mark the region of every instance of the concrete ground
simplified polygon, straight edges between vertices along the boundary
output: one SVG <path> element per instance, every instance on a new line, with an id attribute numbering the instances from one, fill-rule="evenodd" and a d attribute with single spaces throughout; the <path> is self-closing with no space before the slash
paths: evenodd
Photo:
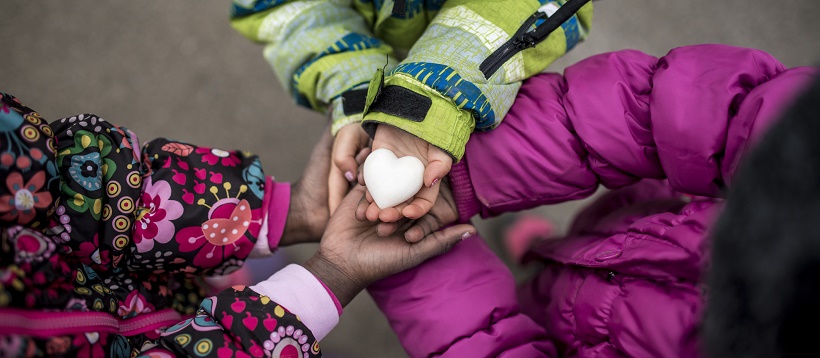
<path id="1" fill-rule="evenodd" d="M 95 0 L 3 0 L 0 4 L 0 91 L 12 93 L 50 120 L 74 114 L 92 112 L 135 131 L 144 140 L 163 136 L 216 147 L 248 149 L 262 156 L 265 169 L 280 180 L 296 180 L 326 121 L 323 116 L 295 106 L 261 57 L 261 48 L 236 34 L 227 23 L 229 0 L 100 2 Z M 597 2 L 592 37 L 549 69 L 555 72 L 588 56 L 607 51 L 631 48 L 660 56 L 673 47 L 699 43 L 719 43 L 757 48 L 770 52 L 787 66 L 812 65 L 820 62 L 820 2 L 813 0 L 688 0 L 605 0 Z M 405 355 L 386 322 L 366 294 L 361 294 L 346 310 L 337 329 L 321 343 L 327 357 L 399 357 Z M 258 270 L 272 270 L 288 261 L 300 262 L 310 255 L 315 246 L 283 249 L 275 259 L 253 263 Z M 534 212 L 552 219 L 563 230 L 581 202 L 545 207 Z M 499 228 L 507 218 L 481 222 L 487 239 L 497 247 Z"/>

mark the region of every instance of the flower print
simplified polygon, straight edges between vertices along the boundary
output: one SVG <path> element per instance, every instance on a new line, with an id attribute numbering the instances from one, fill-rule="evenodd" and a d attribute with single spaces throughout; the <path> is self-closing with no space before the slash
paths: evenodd
<path id="1" fill-rule="evenodd" d="M 182 252 L 189 252 L 198 251 L 192 263 L 197 267 L 210 269 L 221 266 L 231 257 L 242 259 L 246 258 L 252 249 L 254 244 L 251 238 L 259 232 L 262 220 L 262 209 L 251 210 L 250 206 L 247 201 L 234 198 L 226 198 L 218 201 L 209 212 L 209 220 L 199 226 L 188 227 L 179 231 L 176 236 L 176 240 Z"/>
<path id="2" fill-rule="evenodd" d="M 71 165 L 68 170 L 70 175 L 73 180 L 87 190 L 92 191 L 100 189 L 102 185 L 102 167 L 99 165 L 100 161 L 100 153 L 90 153 L 86 155 L 78 155 L 71 158 Z"/>
<path id="3" fill-rule="evenodd" d="M 124 148 L 129 150 L 132 154 L 133 159 L 132 163 L 139 163 L 140 161 L 141 153 L 139 149 L 139 142 L 137 137 L 135 133 L 128 129 L 124 127 L 120 127 L 112 124 L 111 130 L 119 133 L 122 138 L 120 144 L 120 148 Z M 99 120 L 100 122 L 104 121 L 101 117 Z"/>
<path id="4" fill-rule="evenodd" d="M 160 180 L 154 184 L 150 176 L 144 183 L 144 190 L 140 198 L 137 210 L 137 222 L 135 226 L 133 238 L 138 252 L 143 253 L 152 250 L 156 241 L 163 244 L 168 242 L 174 237 L 175 229 L 172 221 L 177 219 L 183 214 L 183 206 L 178 202 L 170 199 L 172 191 L 170 184 L 166 181 Z"/>
<path id="5" fill-rule="evenodd" d="M 107 265 L 110 261 L 110 254 L 108 250 L 99 250 L 99 235 L 95 234 L 93 239 L 91 242 L 87 241 L 80 244 L 79 249 L 75 253 L 78 258 L 85 264 L 89 264 L 92 262 L 101 265 Z"/>
<path id="6" fill-rule="evenodd" d="M 85 312 L 89 311 L 88 306 L 87 308 L 86 300 L 82 299 L 75 298 L 71 298 L 66 305 L 65 308 L 66 311 L 74 311 Z"/>
<path id="7" fill-rule="evenodd" d="M 38 262 L 49 259 L 56 250 L 56 245 L 52 239 L 39 232 L 18 226 L 9 230 L 9 241 L 15 248 L 15 262 L 19 264 L 33 262 Z"/>
<path id="8" fill-rule="evenodd" d="M 71 341 L 69 337 L 65 336 L 61 336 L 57 337 L 50 337 L 46 343 L 46 353 L 49 355 L 54 355 L 63 354 L 67 352 L 71 345 Z"/>
<path id="9" fill-rule="evenodd" d="M 194 148 L 187 144 L 175 142 L 172 142 L 164 144 L 161 149 L 164 151 L 169 152 L 182 157 L 188 156 L 192 152 Z"/>
<path id="10" fill-rule="evenodd" d="M 24 118 L 20 114 L 15 111 L 8 110 L 14 108 L 9 106 L 4 101 L 0 101 L 3 107 L 0 110 L 0 132 L 10 132 L 16 129 L 24 122 Z"/>
<path id="11" fill-rule="evenodd" d="M 196 154 L 202 154 L 202 162 L 206 162 L 210 165 L 214 165 L 221 160 L 221 165 L 229 167 L 234 167 L 238 165 L 241 161 L 236 153 L 214 148 L 201 147 L 196 149 Z"/>
<path id="12" fill-rule="evenodd" d="M 154 312 L 154 307 L 137 291 L 133 291 L 126 297 L 125 301 L 119 301 L 118 315 L 123 319 L 131 318 L 139 314 Z"/>
<path id="13" fill-rule="evenodd" d="M 15 219 L 18 224 L 24 225 L 32 221 L 36 215 L 36 209 L 41 209 L 49 207 L 52 202 L 52 195 L 47 191 L 40 191 L 43 187 L 45 183 L 45 173 L 41 171 L 32 176 L 25 184 L 21 174 L 17 172 L 10 173 L 6 179 L 6 185 L 8 189 L 8 194 L 0 197 L 0 221 L 9 222 Z"/>
<path id="14" fill-rule="evenodd" d="M 115 335 L 111 344 L 108 356 L 113 357 L 130 357 L 131 349 L 130 343 L 127 338 L 121 335 Z"/>
<path id="15" fill-rule="evenodd" d="M 275 357 L 299 357 L 300 351 L 304 352 L 304 356 L 308 356 L 308 350 L 314 355 L 319 354 L 319 349 L 318 342 L 312 339 L 308 333 L 292 325 L 285 326 L 279 325 L 277 329 L 272 332 L 269 337 L 270 339 L 263 342 L 263 347 L 265 351 L 265 355 Z"/>
<path id="16" fill-rule="evenodd" d="M 76 355 L 76 357 L 91 358 L 102 357 L 106 356 L 103 347 L 107 346 L 108 333 L 88 332 L 81 335 L 76 335 L 72 343 L 73 347 L 78 348 Z"/>
<path id="17" fill-rule="evenodd" d="M 73 135 L 73 145 L 61 150 L 57 155 L 58 166 L 68 168 L 68 175 L 72 180 L 64 179 L 61 184 L 62 196 L 66 199 L 64 203 L 75 211 L 82 213 L 88 211 L 95 220 L 99 220 L 102 210 L 102 201 L 98 192 L 102 188 L 104 183 L 110 180 L 117 168 L 116 162 L 107 156 L 114 150 L 110 139 L 107 135 L 93 133 L 86 130 L 80 130 Z M 68 161 L 68 165 L 64 162 Z"/>
<path id="18" fill-rule="evenodd" d="M 265 184 L 266 180 L 261 164 L 258 158 L 255 158 L 251 164 L 243 170 L 242 174 L 244 179 L 250 187 L 252 193 L 257 197 L 261 199 L 264 197 Z"/>
<path id="19" fill-rule="evenodd" d="M 175 356 L 170 354 L 162 347 L 158 347 L 157 345 L 153 345 L 153 348 L 149 349 L 141 348 L 139 358 L 174 358 Z"/>

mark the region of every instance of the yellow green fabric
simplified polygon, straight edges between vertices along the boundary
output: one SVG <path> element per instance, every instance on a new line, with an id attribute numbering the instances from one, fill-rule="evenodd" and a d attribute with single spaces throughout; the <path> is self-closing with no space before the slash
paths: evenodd
<path id="1" fill-rule="evenodd" d="M 587 5 L 543 42 L 514 56 L 487 80 L 479 70 L 479 65 L 493 52 L 509 40 L 527 18 L 537 11 L 553 13 L 567 0 L 407 0 L 407 10 L 403 15 L 393 14 L 394 0 L 235 0 L 232 7 L 231 25 L 251 40 L 265 44 L 264 55 L 284 87 L 289 89 L 298 103 L 320 111 L 331 109 L 335 128 L 358 121 L 359 117 L 343 114 L 340 94 L 369 82 L 375 72 L 387 64 L 385 83 L 405 87 L 432 99 L 431 113 L 423 122 L 414 122 L 382 113 L 367 113 L 362 116 L 364 121 L 394 125 L 440 147 L 459 159 L 470 134 L 463 135 L 463 128 L 488 130 L 497 126 L 508 111 L 523 80 L 540 72 L 586 37 L 592 18 L 592 3 Z M 473 123 L 467 126 L 461 122 L 466 118 Z M 446 130 L 453 130 L 448 140 Z"/>
<path id="2" fill-rule="evenodd" d="M 391 125 L 413 134 L 424 139 L 429 143 L 443 150 L 458 160 L 463 157 L 466 143 L 474 129 L 475 122 L 470 112 L 457 108 L 451 99 L 426 86 L 417 84 L 411 79 L 404 75 L 392 76 L 384 79 L 384 86 L 401 86 L 431 99 L 432 103 L 424 119 L 420 122 L 413 121 L 379 112 L 369 111 L 370 107 L 375 99 L 375 93 L 378 89 L 380 80 L 377 75 L 372 81 L 369 88 L 368 97 L 365 109 L 365 115 L 368 123 Z"/>

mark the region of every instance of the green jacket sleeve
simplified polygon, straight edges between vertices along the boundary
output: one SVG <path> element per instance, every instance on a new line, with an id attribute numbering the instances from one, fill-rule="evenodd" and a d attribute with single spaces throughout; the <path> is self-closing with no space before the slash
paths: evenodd
<path id="1" fill-rule="evenodd" d="M 411 133 L 446 151 L 456 160 L 461 160 L 467 140 L 474 129 L 487 130 L 497 127 L 510 108 L 523 80 L 542 71 L 551 63 L 564 54 L 585 37 L 592 19 L 592 4 L 588 3 L 573 17 L 536 46 L 517 53 L 487 80 L 479 69 L 480 64 L 495 51 L 512 38 L 526 20 L 538 10 L 551 15 L 567 0 L 448 0 L 433 19 L 422 36 L 411 49 L 408 57 L 391 72 L 378 73 L 371 84 L 363 125 L 372 135 L 377 124 L 392 125 Z"/>
<path id="2" fill-rule="evenodd" d="M 298 104 L 323 112 L 331 109 L 334 134 L 341 126 L 361 120 L 361 112 L 365 95 L 358 96 L 362 102 L 357 110 L 344 110 L 342 93 L 365 87 L 376 69 L 384 67 L 387 62 L 395 66 L 396 61 L 388 56 L 392 51 L 391 47 L 372 35 L 370 28 L 365 18 L 353 7 L 352 0 L 234 0 L 231 12 L 231 24 L 240 33 L 253 41 L 265 44 L 264 57 L 271 65 L 283 87 L 289 90 Z"/>

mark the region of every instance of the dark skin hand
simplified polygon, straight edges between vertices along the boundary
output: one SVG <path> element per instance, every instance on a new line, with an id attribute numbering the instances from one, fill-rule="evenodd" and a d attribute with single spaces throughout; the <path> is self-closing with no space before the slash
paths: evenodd
<path id="1" fill-rule="evenodd" d="M 372 222 L 355 220 L 354 212 L 364 193 L 364 187 L 355 187 L 344 199 L 330 220 L 317 253 L 305 263 L 304 267 L 327 285 L 343 306 L 347 305 L 357 294 L 373 282 L 416 266 L 430 258 L 444 253 L 462 240 L 475 234 L 475 228 L 469 224 L 457 225 L 425 235 L 421 240 L 412 243 L 399 234 L 380 236 L 378 226 Z M 429 230 L 435 231 L 435 222 L 430 222 Z"/>
<path id="2" fill-rule="evenodd" d="M 405 239 L 409 242 L 414 243 L 420 241 L 426 236 L 438 229 L 454 222 L 458 219 L 458 214 L 455 202 L 449 185 L 449 181 L 445 178 L 440 185 L 440 193 L 435 203 L 428 213 L 417 220 L 413 220 L 408 218 L 403 218 L 395 222 L 378 222 L 378 233 L 383 236 L 387 236 L 391 235 L 397 231 L 403 231 Z M 368 196 L 362 198 L 359 203 L 356 209 L 356 220 L 363 221 L 369 220 L 367 213 L 372 205 L 372 199 Z"/>
<path id="3" fill-rule="evenodd" d="M 326 129 L 319 142 L 314 148 L 302 177 L 292 186 L 290 206 L 284 232 L 280 242 L 280 246 L 286 246 L 301 243 L 318 242 L 321 238 L 330 217 L 328 206 L 328 180 L 330 168 L 329 164 L 333 140 L 330 131 Z"/>

